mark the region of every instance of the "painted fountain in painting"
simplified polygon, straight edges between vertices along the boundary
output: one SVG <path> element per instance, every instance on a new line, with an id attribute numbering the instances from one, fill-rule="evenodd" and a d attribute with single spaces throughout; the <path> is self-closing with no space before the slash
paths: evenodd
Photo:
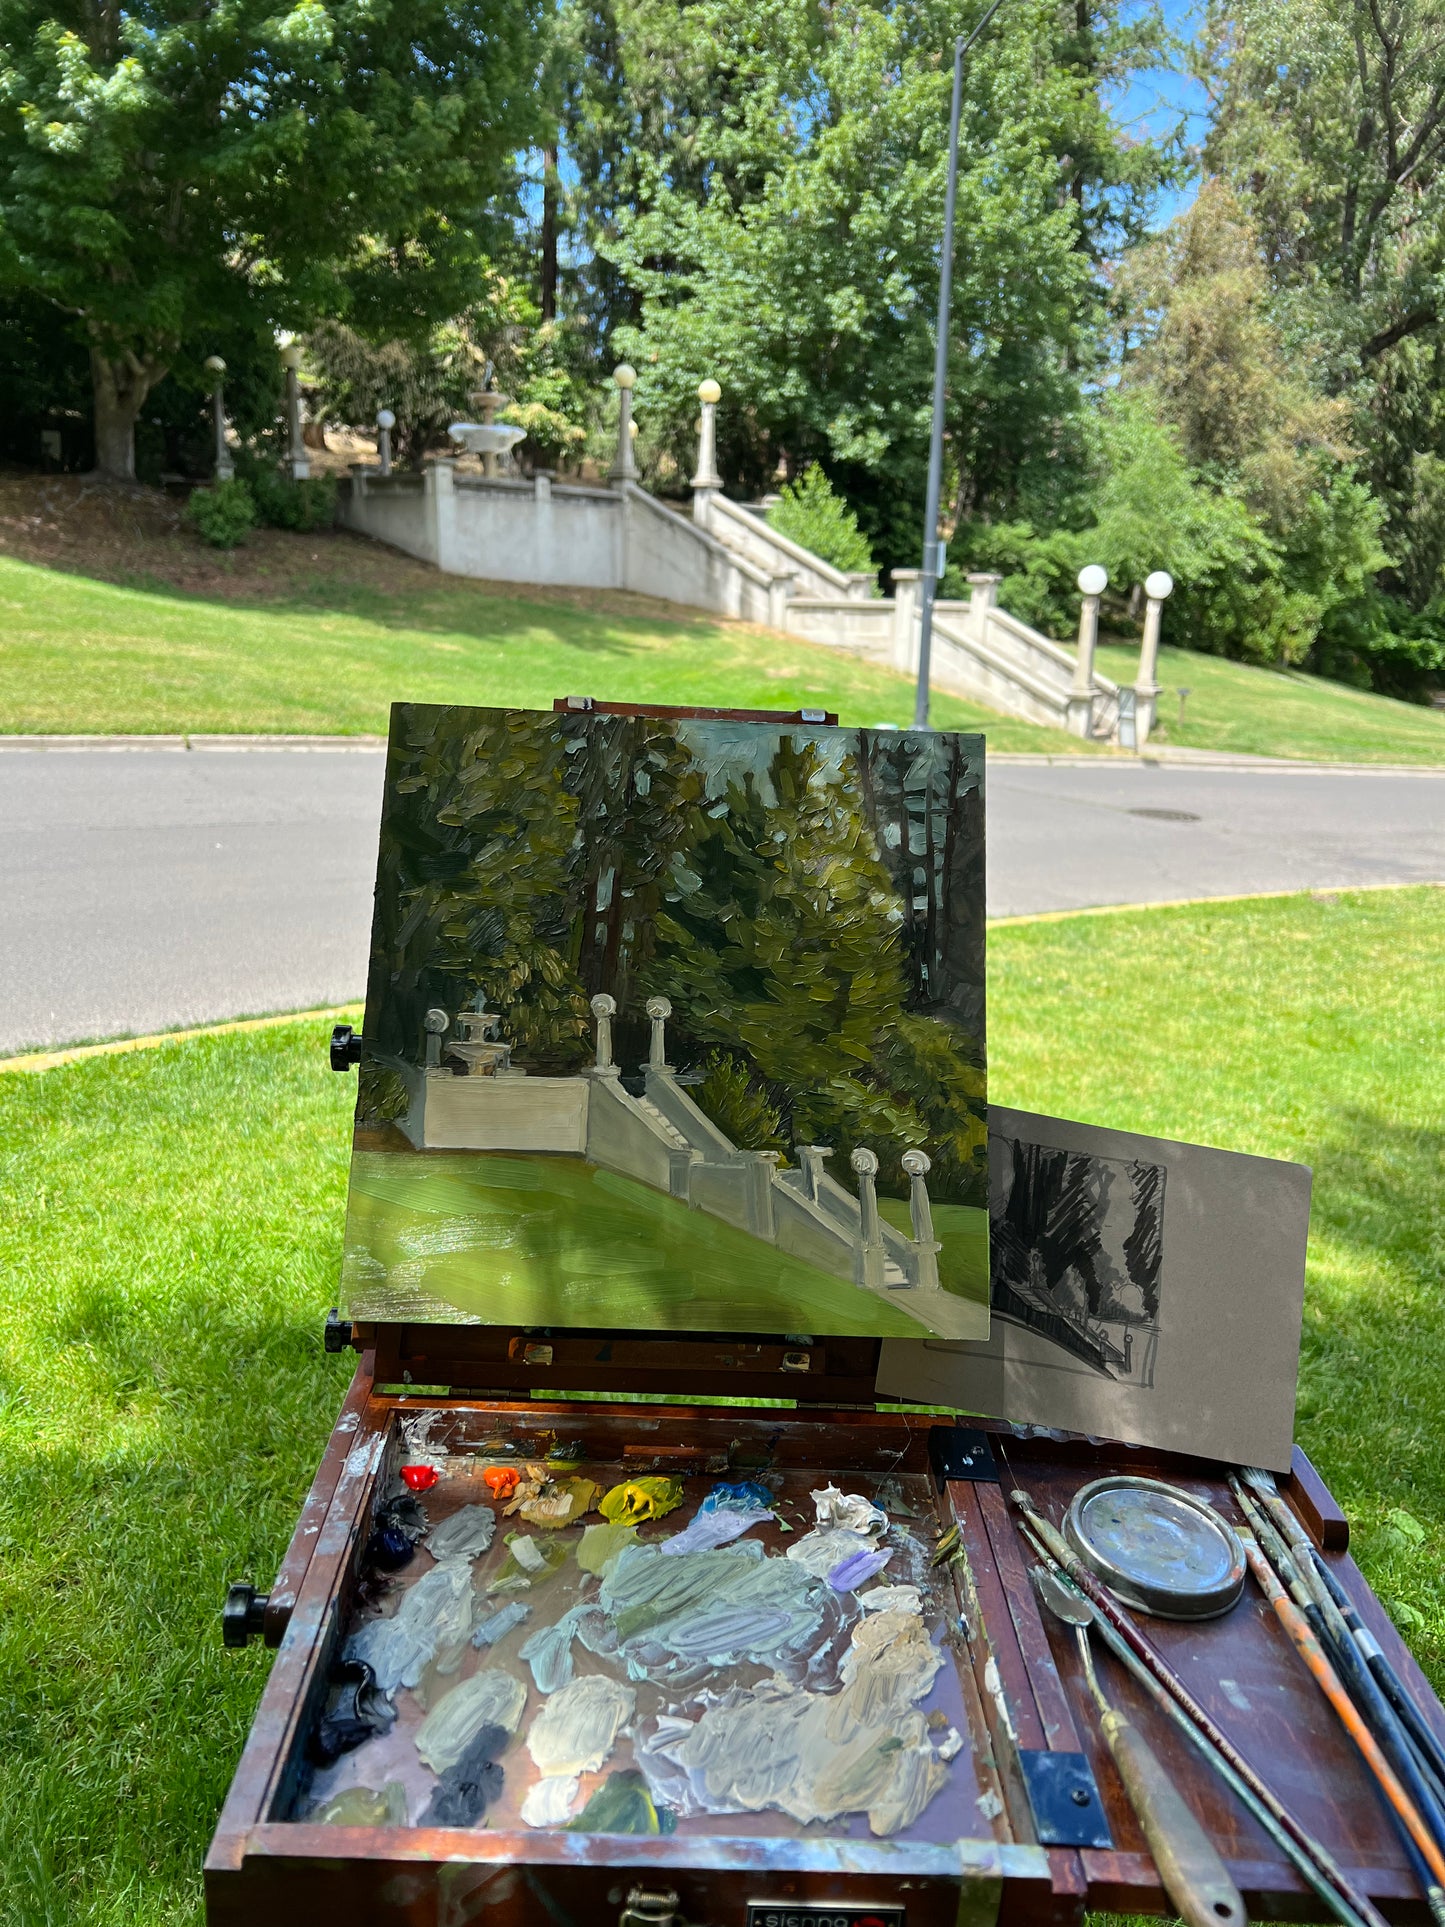
<path id="1" fill-rule="evenodd" d="M 981 737 L 776 723 L 398 705 L 392 713 L 347 1227 L 343 1290 L 351 1318 L 639 1330 L 983 1338 L 989 1326 L 985 1032 L 983 743 Z"/>

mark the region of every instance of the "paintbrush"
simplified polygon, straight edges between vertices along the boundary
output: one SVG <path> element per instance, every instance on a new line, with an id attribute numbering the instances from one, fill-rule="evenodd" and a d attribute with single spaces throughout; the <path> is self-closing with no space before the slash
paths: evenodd
<path id="1" fill-rule="evenodd" d="M 1247 1919 L 1243 1901 L 1217 1850 L 1142 1735 L 1107 1698 L 1096 1676 L 1089 1633 L 1099 1617 L 1088 1599 L 1039 1565 L 1031 1573 L 1037 1591 L 1052 1613 L 1074 1629 L 1087 1685 L 1098 1710 L 1100 1729 L 1157 1866 L 1164 1889 L 1180 1917 L 1192 1927 L 1244 1927 Z"/>
<path id="2" fill-rule="evenodd" d="M 1345 1927 L 1387 1927 L 1378 1909 L 1344 1874 L 1327 1850 L 1308 1832 L 1230 1742 L 1124 1610 L 1084 1566 L 1054 1527 L 1037 1512 L 1027 1494 L 1016 1489 L 1011 1496 L 1028 1523 L 1030 1541 L 1043 1552 L 1051 1566 L 1064 1570 L 1100 1612 L 1099 1629 L 1117 1655 L 1134 1671 L 1214 1770 L 1228 1783 Z"/>
<path id="3" fill-rule="evenodd" d="M 1424 1890 L 1433 1915 L 1445 1926 L 1445 1856 L 1345 1689 L 1308 1620 L 1287 1593 L 1250 1531 L 1241 1530 L 1240 1537 L 1252 1572 L 1301 1658 L 1339 1717 L 1382 1792 L 1429 1871 Z"/>

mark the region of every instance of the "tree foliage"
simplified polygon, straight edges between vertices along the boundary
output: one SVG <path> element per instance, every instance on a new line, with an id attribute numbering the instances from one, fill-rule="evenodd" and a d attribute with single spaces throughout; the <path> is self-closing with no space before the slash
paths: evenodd
<path id="1" fill-rule="evenodd" d="M 539 31 L 537 0 L 416 0 L 401 10 L 358 0 L 301 0 L 279 12 L 265 0 L 201 9 L 167 0 L 137 12 L 84 0 L 4 0 L 0 8 L 0 288 L 43 298 L 88 353 L 94 385 L 98 463 L 107 473 L 133 474 L 133 422 L 147 395 L 173 368 L 195 371 L 224 327 L 263 338 L 349 307 L 366 325 L 416 325 L 453 309 L 495 202 L 509 183 L 515 147 L 533 131 L 529 80 Z"/>

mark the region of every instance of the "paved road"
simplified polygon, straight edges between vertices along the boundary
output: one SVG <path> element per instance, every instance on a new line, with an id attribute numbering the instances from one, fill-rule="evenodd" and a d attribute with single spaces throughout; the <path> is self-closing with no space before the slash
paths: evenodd
<path id="1" fill-rule="evenodd" d="M 344 1000 L 363 990 L 382 763 L 377 749 L 144 749 L 0 749 L 0 1052 Z M 1106 766 L 1000 764 L 989 771 L 989 909 L 996 916 L 1098 904 L 1336 885 L 1445 879 L 1445 775 Z"/>

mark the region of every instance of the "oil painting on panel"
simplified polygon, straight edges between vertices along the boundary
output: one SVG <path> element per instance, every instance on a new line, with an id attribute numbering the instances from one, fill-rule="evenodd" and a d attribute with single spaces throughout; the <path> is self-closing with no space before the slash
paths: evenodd
<path id="1" fill-rule="evenodd" d="M 1283 1471 L 1290 1467 L 1312 1174 L 1302 1165 L 995 1107 L 989 1107 L 992 1326 L 986 1342 L 951 1342 L 944 1337 L 884 1344 L 877 1382 L 880 1395 L 946 1404 L 973 1413 Z"/>
<path id="2" fill-rule="evenodd" d="M 347 1229 L 344 1292 L 351 1317 L 636 1330 L 977 1338 L 989 1330 L 981 738 L 771 722 L 397 705 L 389 745 Z"/>

